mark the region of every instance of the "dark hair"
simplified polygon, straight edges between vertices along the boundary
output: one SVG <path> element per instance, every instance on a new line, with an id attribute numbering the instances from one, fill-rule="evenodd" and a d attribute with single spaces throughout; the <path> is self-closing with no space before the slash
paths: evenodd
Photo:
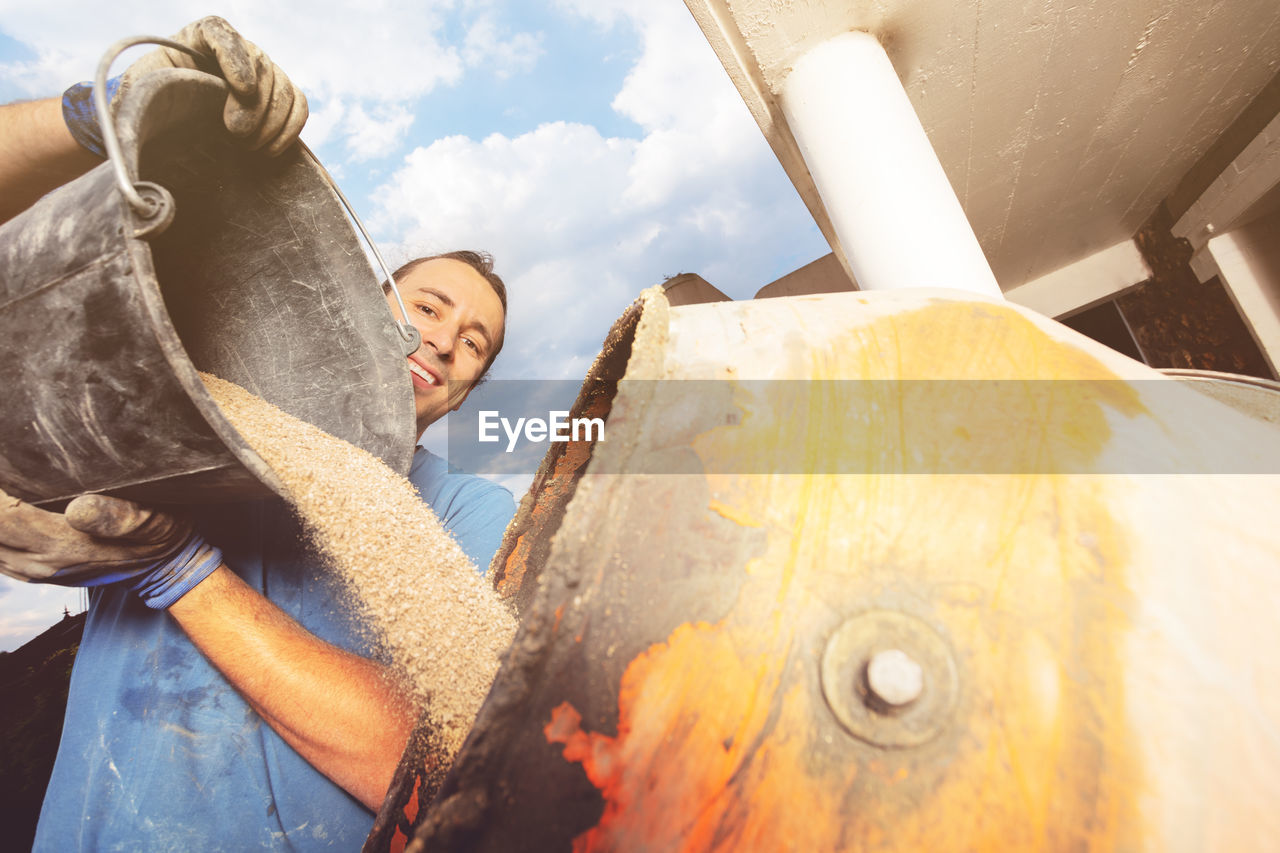
<path id="1" fill-rule="evenodd" d="M 500 276 L 493 271 L 493 258 L 486 251 L 458 250 L 413 259 L 403 264 L 392 273 L 392 277 L 398 281 L 418 266 L 429 261 L 441 259 L 455 260 L 467 264 L 487 281 L 499 299 L 503 312 L 503 328 L 499 330 L 498 338 L 475 384 L 479 384 L 484 379 L 502 347 L 505 340 L 505 325 L 507 309 L 507 293 L 505 284 Z M 389 292 L 391 285 L 389 280 L 383 283 L 384 291 Z"/>

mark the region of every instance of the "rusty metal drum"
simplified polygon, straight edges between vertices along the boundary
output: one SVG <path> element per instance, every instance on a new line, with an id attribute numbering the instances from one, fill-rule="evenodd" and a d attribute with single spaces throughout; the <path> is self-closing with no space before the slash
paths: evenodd
<path id="1" fill-rule="evenodd" d="M 548 456 L 494 566 L 522 604 L 522 626 L 462 751 L 435 795 L 405 812 L 408 772 L 393 791 L 368 849 L 448 850 L 701 850 L 1258 849 L 1280 837 L 1280 663 L 1280 540 L 1272 519 L 1280 509 L 1280 432 L 1024 309 L 944 292 L 827 295 L 670 308 L 653 292 L 622 321 L 578 404 L 608 409 L 608 439 L 586 452 L 563 446 Z"/>

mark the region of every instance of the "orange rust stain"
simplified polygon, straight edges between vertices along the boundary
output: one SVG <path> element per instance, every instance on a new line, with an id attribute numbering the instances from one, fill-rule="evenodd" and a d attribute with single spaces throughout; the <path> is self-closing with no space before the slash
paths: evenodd
<path id="1" fill-rule="evenodd" d="M 418 786 L 415 786 L 410 799 L 406 804 L 403 810 L 404 817 L 410 826 L 416 818 L 419 809 L 418 796 Z M 401 830 L 398 823 L 388 847 L 389 853 L 402 853 L 409 840 L 407 835 Z"/>
<path id="2" fill-rule="evenodd" d="M 532 505 L 523 530 L 503 565 L 501 573 L 495 579 L 495 589 L 503 599 L 510 599 L 519 593 L 527 574 L 535 545 L 548 540 L 550 535 L 548 527 L 556 522 L 567 500 L 570 487 L 576 484 L 577 478 L 590 460 L 593 445 L 587 442 L 577 441 L 559 445 L 563 450 L 555 460 L 550 476 L 536 486 L 539 490 L 539 497 Z M 591 406 L 585 416 L 593 416 L 593 409 L 604 407 Z"/>
<path id="3" fill-rule="evenodd" d="M 707 850 L 784 849 L 773 844 L 786 838 L 799 849 L 818 850 L 832 827 L 815 827 L 802 809 L 797 813 L 787 804 L 793 796 L 801 802 L 820 796 L 819 780 L 805 774 L 801 759 L 802 742 L 758 744 L 771 716 L 771 698 L 779 691 L 780 661 L 772 655 L 746 651 L 721 627 L 702 623 L 677 627 L 667 643 L 659 644 L 631 662 L 620 688 L 618 734 L 614 737 L 582 731 L 580 714 L 567 702 L 556 707 L 544 730 L 548 742 L 564 744 L 564 758 L 580 764 L 607 801 L 601 823 L 575 840 L 575 852 L 630 849 Z M 736 795 L 744 789 L 760 793 L 748 803 Z M 663 725 L 678 716 L 676 726 Z"/>
<path id="4" fill-rule="evenodd" d="M 495 589 L 503 599 L 513 598 L 520 589 L 528 564 L 530 553 L 535 537 L 533 532 L 527 531 L 519 536 L 513 549 L 504 563 L 501 576 L 495 579 Z M 535 519 L 544 512 L 536 503 L 531 513 Z"/>
<path id="5" fill-rule="evenodd" d="M 1109 849 L 1140 845 L 1143 830 L 1137 804 L 1145 789 L 1137 741 L 1127 725 L 1122 648 L 1129 627 L 1128 533 L 1115 525 L 1111 508 L 1124 497 L 1122 478 L 1050 474 L 954 474 L 944 454 L 931 459 L 940 476 L 896 476 L 919 437 L 901 416 L 912 400 L 877 400 L 884 419 L 857 433 L 822 425 L 823 414 L 850 401 L 818 400 L 811 412 L 779 423 L 751 409 L 740 424 L 712 429 L 694 444 L 699 454 L 750 453 L 790 441 L 810 460 L 835 452 L 870 454 L 876 476 L 708 476 L 720 515 L 758 519 L 767 532 L 765 553 L 740 569 L 746 578 L 732 610 L 719 624 L 685 624 L 631 662 L 622 677 L 617 736 L 584 731 L 572 706 L 558 706 L 544 731 L 600 790 L 607 806 L 598 824 L 575 840 L 575 850 L 906 850 Z M 911 602 L 954 648 L 962 688 L 947 730 L 923 748 L 880 750 L 838 729 L 814 681 L 822 645 L 841 619 L 881 602 L 887 589 Z M 858 327 L 815 360 L 813 378 L 1115 378 L 1091 356 L 1049 338 L 1010 308 L 941 304 Z M 1099 396 L 1082 384 L 1033 402 L 1030 421 L 973 433 L 980 454 L 999 441 L 1014 441 L 1030 461 L 1045 453 L 1072 465 L 1094 461 L 1111 439 L 1104 406 L 1132 415 L 1142 410 L 1137 394 L 1110 382 Z M 964 408 L 963 387 L 947 405 Z"/>

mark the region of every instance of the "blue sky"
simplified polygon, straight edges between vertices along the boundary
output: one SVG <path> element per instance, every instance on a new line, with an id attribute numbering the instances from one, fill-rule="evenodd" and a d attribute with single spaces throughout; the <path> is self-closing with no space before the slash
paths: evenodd
<path id="1" fill-rule="evenodd" d="M 57 94 L 69 84 L 89 77 L 105 47 L 118 38 L 145 33 L 167 34 L 206 14 L 219 13 L 268 52 L 308 95 L 312 117 L 302 135 L 337 179 L 392 264 L 419 254 L 464 247 L 490 250 L 510 289 L 508 342 L 494 369 L 496 378 L 581 379 L 611 323 L 640 290 L 679 272 L 696 272 L 734 298 L 749 298 L 761 286 L 830 251 L 681 0 L 387 0 L 371 3 L 323 1 L 266 4 L 237 0 L 214 8 L 185 1 L 123 0 L 108 11 L 85 0 L 0 0 L 0 103 Z M 0 649 L 12 649 L 58 619 L 64 603 L 77 610 L 80 592 L 24 585 L 0 577 Z"/>

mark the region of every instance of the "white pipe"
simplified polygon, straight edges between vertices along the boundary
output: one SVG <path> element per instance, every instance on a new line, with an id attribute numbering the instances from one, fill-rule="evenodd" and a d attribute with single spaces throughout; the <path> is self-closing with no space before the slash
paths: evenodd
<path id="1" fill-rule="evenodd" d="M 942 287 L 1000 296 L 1001 290 L 892 65 L 876 37 L 862 32 L 851 32 L 834 37 L 809 50 L 796 63 L 783 85 L 780 103 L 860 287 L 867 290 Z"/>

